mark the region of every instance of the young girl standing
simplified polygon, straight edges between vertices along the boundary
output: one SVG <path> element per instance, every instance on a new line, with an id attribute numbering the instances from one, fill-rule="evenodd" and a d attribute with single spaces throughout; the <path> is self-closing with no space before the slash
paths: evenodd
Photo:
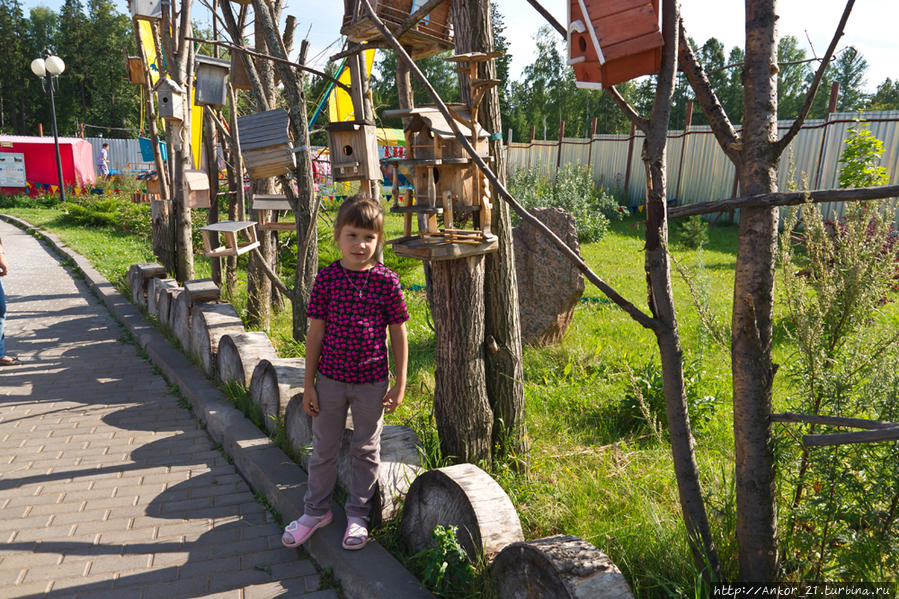
<path id="1" fill-rule="evenodd" d="M 337 458 L 349 406 L 353 417 L 353 434 L 351 447 L 352 479 L 345 508 L 348 522 L 342 545 L 347 550 L 363 549 L 369 539 L 367 521 L 380 463 L 380 439 L 384 411 L 391 414 L 402 401 L 406 385 L 407 345 L 405 322 L 409 319 L 397 275 L 375 260 L 375 254 L 383 239 L 383 212 L 379 204 L 371 200 L 352 197 L 341 205 L 336 219 L 334 236 L 342 258 L 318 272 L 307 309 L 310 325 L 306 341 L 306 367 L 303 407 L 312 418 L 313 451 L 308 464 L 308 483 L 303 516 L 286 527 L 281 541 L 285 546 L 294 547 L 304 543 L 315 531 L 331 522 L 332 514 L 329 507 L 337 475 Z M 385 330 L 389 332 L 394 362 L 395 384 L 390 388 Z"/>

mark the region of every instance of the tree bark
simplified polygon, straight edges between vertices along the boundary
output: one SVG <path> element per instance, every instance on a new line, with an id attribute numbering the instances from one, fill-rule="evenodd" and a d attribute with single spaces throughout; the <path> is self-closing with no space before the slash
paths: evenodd
<path id="1" fill-rule="evenodd" d="M 774 458 L 771 443 L 771 405 L 773 377 L 776 369 L 771 360 L 771 346 L 774 274 L 779 211 L 775 208 L 751 208 L 741 210 L 735 279 L 732 324 L 732 363 L 736 465 L 737 531 L 741 580 L 753 582 L 776 580 L 778 560 Z M 777 188 L 777 160 L 774 143 L 777 138 L 777 57 L 775 0 L 746 0 L 746 56 L 744 66 L 745 111 L 743 133 L 744 148 L 737 169 L 742 193 L 748 195 L 774 192 Z"/>
<path id="2" fill-rule="evenodd" d="M 219 186 L 217 153 L 218 139 L 216 128 L 212 121 L 211 108 L 206 107 L 204 111 L 204 124 L 203 138 L 204 148 L 207 158 L 207 172 L 209 183 L 210 205 L 207 216 L 207 224 L 212 224 L 218 222 L 219 208 Z M 221 258 L 210 258 L 210 264 L 211 276 L 216 285 L 221 286 L 222 281 L 221 272 Z M 210 241 L 213 248 L 219 246 L 218 235 L 214 235 Z"/>
<path id="3" fill-rule="evenodd" d="M 492 440 L 502 453 L 518 456 L 520 466 L 525 466 L 527 449 L 525 427 L 521 330 L 518 307 L 518 293 L 510 212 L 507 203 L 493 202 L 491 232 L 499 238 L 499 249 L 485 257 L 485 337 L 488 341 L 485 362 L 487 393 L 493 413 Z M 493 34 L 489 0 L 466 1 L 454 0 L 452 6 L 453 25 L 456 53 L 493 52 Z M 500 113 L 498 89 L 494 86 L 485 95 L 478 112 L 479 123 L 490 133 L 501 132 L 502 125 Z M 505 182 L 504 155 L 501 138 L 489 141 L 492 166 L 501 182 Z M 480 63 L 478 77 L 482 79 L 496 79 L 495 60 Z M 463 99 L 470 101 L 471 93 L 465 77 L 460 77 Z M 495 189 L 490 198 L 498 197 Z"/>
<path id="4" fill-rule="evenodd" d="M 491 462 L 491 433 L 493 418 L 487 395 L 483 354 L 484 329 L 483 300 L 484 259 L 482 255 L 460 259 L 434 262 L 432 266 L 433 295 L 434 301 L 431 307 L 435 325 L 435 356 L 436 360 L 434 402 L 436 423 L 443 455 L 455 462 Z"/>
<path id="5" fill-rule="evenodd" d="M 673 94 L 677 53 L 679 9 L 675 0 L 665 0 L 663 6 L 663 36 L 665 43 L 654 103 L 643 148 L 643 158 L 646 170 L 646 190 L 645 270 L 647 279 L 649 307 L 660 326 L 654 329 L 661 359 L 669 439 L 681 507 L 697 566 L 708 581 L 720 579 L 720 567 L 705 508 L 694 451 L 695 443 L 692 433 L 687 406 L 683 370 L 683 359 L 670 276 L 670 265 L 667 246 L 668 230 L 666 215 L 666 149 L 671 100 Z"/>

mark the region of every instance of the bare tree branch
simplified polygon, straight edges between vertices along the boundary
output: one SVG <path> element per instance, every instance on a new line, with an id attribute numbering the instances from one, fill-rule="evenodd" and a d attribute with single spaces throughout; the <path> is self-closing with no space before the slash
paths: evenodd
<path id="1" fill-rule="evenodd" d="M 740 139 L 711 85 L 705 72 L 694 54 L 684 27 L 682 19 L 679 25 L 679 65 L 689 82 L 719 144 L 732 161 L 739 161 Z"/>
<path id="2" fill-rule="evenodd" d="M 895 197 L 899 197 L 899 185 L 870 187 L 847 189 L 825 189 L 796 192 L 778 192 L 748 196 L 737 198 L 704 202 L 668 208 L 668 218 L 676 218 L 732 210 L 742 208 L 767 208 L 802 204 L 808 201 L 812 203 L 822 203 L 848 201 L 862 201 Z"/>
<path id="3" fill-rule="evenodd" d="M 616 304 L 624 310 L 637 322 L 648 329 L 655 330 L 660 326 L 657 320 L 646 314 L 620 295 L 589 268 L 583 260 L 544 224 L 529 213 L 519 204 L 476 151 L 466 136 L 461 133 L 455 120 L 446 105 L 413 60 L 377 15 L 368 0 L 360 0 L 368 12 L 371 20 L 397 54 L 398 58 L 409 65 L 410 72 L 414 74 L 431 97 L 453 130 L 461 145 L 504 200 L 524 219 L 540 230 L 559 250 L 569 258 L 585 276 Z"/>
<path id="4" fill-rule="evenodd" d="M 853 418 L 786 412 L 771 415 L 771 420 L 775 422 L 804 423 L 857 428 L 873 430 L 878 429 L 885 429 L 899 426 L 899 423 Z"/>
<path id="5" fill-rule="evenodd" d="M 227 28 L 233 41 L 232 46 L 234 49 L 243 50 L 242 60 L 253 90 L 255 99 L 263 111 L 270 109 L 267 97 L 262 92 L 264 88 L 261 79 L 253 61 L 249 50 L 243 44 L 243 39 L 241 27 L 234 18 L 230 2 L 222 2 L 221 7 L 223 17 L 224 16 Z M 246 5 L 242 5 L 241 12 L 241 16 L 245 15 Z"/>
<path id="6" fill-rule="evenodd" d="M 802 439 L 803 443 L 806 447 L 817 446 L 828 446 L 849 444 L 899 440 L 899 425 L 894 427 L 857 432 L 836 433 L 813 435 L 804 435 Z"/>
<path id="7" fill-rule="evenodd" d="M 785 135 L 773 144 L 774 155 L 779 157 L 799 131 L 808 114 L 824 74 L 833 56 L 837 44 L 842 35 L 855 0 L 847 0 L 842 16 L 829 46 L 816 73 L 808 92 L 804 103 L 797 117 Z"/>
<path id="8" fill-rule="evenodd" d="M 287 297 L 293 301 L 293 290 L 289 289 L 272 269 L 265 258 L 257 247 L 251 250 L 257 254 L 258 263 L 272 283 Z"/>
<path id="9" fill-rule="evenodd" d="M 430 0 L 413 12 L 401 25 L 399 29 L 395 32 L 394 37 L 399 38 L 418 23 L 421 19 L 431 12 L 435 8 L 447 0 Z"/>
<path id="10" fill-rule="evenodd" d="M 635 109 L 625 100 L 613 85 L 604 89 L 612 99 L 637 128 L 646 133 L 649 127 L 649 120 L 639 115 Z"/>
<path id="11" fill-rule="evenodd" d="M 567 29 L 558 21 L 536 0 L 527 0 L 529 4 L 531 4 L 562 36 L 567 38 Z"/>

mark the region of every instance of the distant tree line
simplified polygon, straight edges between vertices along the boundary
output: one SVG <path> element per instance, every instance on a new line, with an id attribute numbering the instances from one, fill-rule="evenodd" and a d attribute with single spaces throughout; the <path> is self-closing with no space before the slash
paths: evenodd
<path id="1" fill-rule="evenodd" d="M 42 89 L 40 79 L 30 71 L 30 61 L 39 57 L 46 46 L 65 61 L 66 70 L 58 79 L 59 88 L 55 98 L 59 135 L 76 135 L 83 124 L 116 129 L 86 128 L 85 135 L 132 136 L 132 132 L 118 129 L 137 129 L 139 125 L 140 90 L 128 82 L 125 66 L 123 48 L 133 55 L 135 46 L 130 17 L 117 11 L 112 0 L 66 0 L 57 12 L 42 6 L 32 8 L 28 16 L 24 15 L 20 0 L 0 0 L 0 105 L 0 132 L 11 134 L 38 135 L 38 124 L 43 124 L 45 136 L 50 134 L 50 97 Z"/>

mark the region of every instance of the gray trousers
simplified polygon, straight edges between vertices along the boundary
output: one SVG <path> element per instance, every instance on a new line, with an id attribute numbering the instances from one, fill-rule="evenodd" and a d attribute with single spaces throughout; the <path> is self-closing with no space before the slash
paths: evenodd
<path id="1" fill-rule="evenodd" d="M 347 409 L 351 408 L 353 427 L 350 453 L 351 461 L 351 481 L 345 508 L 347 517 L 369 518 L 370 500 L 374 492 L 380 464 L 380 439 L 383 422 L 383 411 L 382 400 L 388 389 L 388 381 L 365 384 L 351 384 L 339 382 L 317 373 L 315 386 L 319 402 L 319 415 L 312 419 L 313 451 L 308 464 L 308 485 L 305 497 L 305 513 L 312 516 L 323 516 L 328 510 L 337 477 L 337 460 L 346 425 Z"/>

